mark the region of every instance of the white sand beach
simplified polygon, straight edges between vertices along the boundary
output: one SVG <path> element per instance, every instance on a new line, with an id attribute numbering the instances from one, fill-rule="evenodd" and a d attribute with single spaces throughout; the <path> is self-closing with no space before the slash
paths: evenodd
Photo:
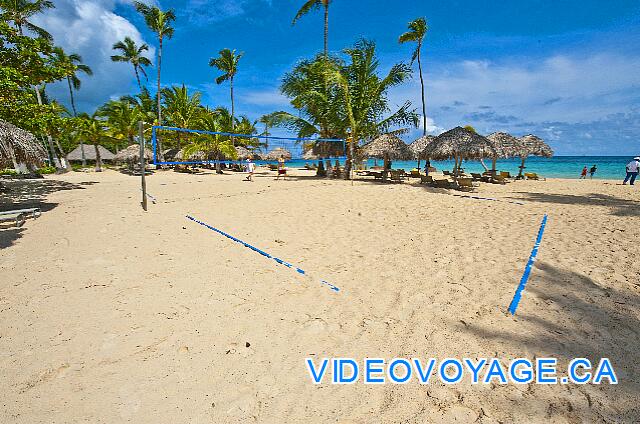
<path id="1" fill-rule="evenodd" d="M 71 173 L 39 180 L 7 183 L 12 192 L 0 195 L 3 205 L 28 203 L 42 208 L 43 215 L 19 228 L 0 229 L 0 419 L 1 423 L 312 423 L 521 423 L 640 422 L 640 367 L 638 351 L 640 336 L 640 262 L 637 257 L 640 191 L 615 181 L 577 180 L 516 181 L 503 186 L 483 184 L 474 195 L 499 199 L 488 201 L 460 197 L 460 192 L 427 188 L 414 181 L 398 184 L 316 179 L 301 171 L 285 182 L 259 170 L 253 183 L 242 181 L 243 174 L 184 175 L 165 170 L 148 177 L 148 192 L 158 200 L 145 213 L 140 206 L 140 179 L 109 170 L 102 173 Z M 533 358 L 555 356 L 564 364 L 573 357 L 610 358 L 620 381 L 618 385 L 484 385 L 460 384 L 312 385 L 304 361 L 305 357 Z M 537 260 L 515 318 L 506 313 L 545 213 L 549 219 Z M 308 271 L 307 278 L 185 218 L 188 214 Z M 341 288 L 337 294 L 318 282 L 321 278 Z"/>

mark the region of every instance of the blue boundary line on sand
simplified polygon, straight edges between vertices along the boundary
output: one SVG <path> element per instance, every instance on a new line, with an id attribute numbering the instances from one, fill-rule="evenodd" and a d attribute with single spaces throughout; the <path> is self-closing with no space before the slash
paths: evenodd
<path id="1" fill-rule="evenodd" d="M 509 312 L 513 315 L 515 315 L 516 310 L 529 277 L 532 267 L 534 263 L 540 246 L 547 221 L 547 215 L 545 214 L 542 220 L 533 249 L 530 256 L 519 284 L 517 288 L 513 298 L 509 306 Z"/>
<path id="2" fill-rule="evenodd" d="M 298 273 L 304 275 L 308 275 L 305 271 L 283 260 L 273 256 L 264 251 L 253 246 L 222 231 L 216 228 L 198 220 L 191 216 L 187 215 L 186 214 L 186 218 L 205 227 L 226 237 L 270 259 L 272 259 L 279 264 L 287 267 L 294 270 Z M 339 292 L 341 290 L 338 287 L 324 280 L 320 280 L 321 284 L 325 285 L 330 289 L 335 292 Z"/>

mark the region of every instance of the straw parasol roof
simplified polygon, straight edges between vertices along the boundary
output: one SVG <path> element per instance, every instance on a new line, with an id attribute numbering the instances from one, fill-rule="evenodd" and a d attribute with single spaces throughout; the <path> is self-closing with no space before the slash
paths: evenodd
<path id="1" fill-rule="evenodd" d="M 429 135 L 424 136 L 417 139 L 408 146 L 414 156 L 415 159 L 423 158 L 425 156 L 422 153 L 428 144 L 432 142 L 435 138 L 435 136 Z"/>
<path id="2" fill-rule="evenodd" d="M 453 158 L 466 159 L 477 159 L 494 156 L 495 152 L 491 142 L 486 138 L 474 132 L 458 126 L 437 136 L 423 151 L 424 155 L 436 160 L 445 160 Z"/>
<path id="3" fill-rule="evenodd" d="M 44 149 L 33 134 L 3 120 L 0 120 L 0 165 L 4 165 L 13 164 L 12 156 L 18 163 L 23 163 L 31 165 L 39 165 L 46 159 L 47 155 Z"/>
<path id="4" fill-rule="evenodd" d="M 536 156 L 551 157 L 554 153 L 551 147 L 540 138 L 534 135 L 530 134 L 520 138 L 521 147 L 522 149 L 518 156 L 528 156 L 526 155 Z"/>
<path id="5" fill-rule="evenodd" d="M 262 158 L 265 160 L 271 160 L 269 161 L 277 160 L 281 157 L 282 157 L 286 160 L 290 160 L 292 158 L 292 154 L 287 150 L 282 148 L 276 148 L 267 154 Z"/>
<path id="6" fill-rule="evenodd" d="M 96 160 L 95 148 L 93 144 L 88 144 L 84 143 L 84 155 L 86 160 Z M 100 154 L 101 160 L 105 160 L 108 161 L 113 160 L 115 156 L 112 152 L 100 145 L 98 145 L 98 149 Z M 67 155 L 68 160 L 73 161 L 82 161 L 81 145 L 76 148 Z"/>
<path id="7" fill-rule="evenodd" d="M 140 160 L 140 146 L 136 144 L 133 144 L 122 150 L 117 154 L 115 155 L 113 160 L 116 162 L 136 162 Z M 152 161 L 153 154 L 151 150 L 145 147 L 145 157 L 148 161 Z"/>
<path id="8" fill-rule="evenodd" d="M 504 158 L 517 157 L 521 155 L 522 149 L 522 144 L 520 140 L 510 134 L 503 132 L 495 132 L 487 136 L 487 138 L 492 144 L 496 152 L 495 156 L 497 157 Z"/>
<path id="9" fill-rule="evenodd" d="M 395 135 L 391 134 L 383 134 L 362 147 L 362 157 L 377 158 L 383 159 L 385 156 L 392 160 L 409 160 L 413 158 L 413 155 L 408 145 Z"/>
<path id="10" fill-rule="evenodd" d="M 312 148 L 304 151 L 302 155 L 302 159 L 307 160 L 317 160 L 318 158 L 318 156 L 313 152 L 313 148 Z"/>
<path id="11" fill-rule="evenodd" d="M 182 149 L 172 148 L 163 151 L 163 156 L 165 160 L 170 161 L 177 161 L 182 160 Z"/>
<path id="12" fill-rule="evenodd" d="M 244 146 L 236 146 L 235 148 L 237 155 L 238 160 L 243 160 L 250 159 L 255 160 L 258 156 L 256 153 L 250 150 Z"/>

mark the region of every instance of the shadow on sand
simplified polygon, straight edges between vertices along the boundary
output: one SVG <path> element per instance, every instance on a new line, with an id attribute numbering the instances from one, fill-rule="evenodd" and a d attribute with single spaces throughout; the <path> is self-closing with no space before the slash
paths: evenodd
<path id="1" fill-rule="evenodd" d="M 616 422 L 639 422 L 640 412 L 637 408 L 637 401 L 640 397 L 640 364 L 638 353 L 638 341 L 640 337 L 640 294 L 635 289 L 603 287 L 587 276 L 539 261 L 536 265 L 536 275 L 529 283 L 524 293 L 524 298 L 533 293 L 541 300 L 539 307 L 553 309 L 553 313 L 545 313 L 542 319 L 539 314 L 528 313 L 520 309 L 516 316 L 525 330 L 518 333 L 471 325 L 465 329 L 479 337 L 498 340 L 520 347 L 524 346 L 538 356 L 547 355 L 558 358 L 561 365 L 576 357 L 587 357 L 596 366 L 601 358 L 610 358 L 619 379 L 618 386 L 610 386 L 607 379 L 603 386 L 587 385 L 578 388 L 589 399 L 593 398 L 595 412 Z M 609 402 L 597 404 L 596 399 L 601 398 L 600 390 L 613 391 L 608 397 Z M 621 402 L 610 402 L 615 399 Z"/>
<path id="2" fill-rule="evenodd" d="M 514 200 L 522 200 L 536 202 L 561 204 L 570 205 L 580 205 L 608 207 L 612 209 L 612 214 L 618 216 L 640 216 L 640 202 L 620 198 L 608 195 L 595 193 L 587 195 L 557 194 L 533 192 L 516 192 L 524 196 L 520 197 L 513 197 Z"/>
<path id="3" fill-rule="evenodd" d="M 2 181 L 3 191 L 0 192 L 0 212 L 19 209 L 38 208 L 44 213 L 51 210 L 59 204 L 46 201 L 46 197 L 50 194 L 58 191 L 84 189 L 85 187 L 96 183 L 97 182 L 83 182 L 78 184 L 56 180 L 37 179 L 39 180 L 20 180 Z M 24 228 L 16 228 L 12 222 L 5 222 L 0 227 L 0 248 L 5 248 L 11 246 L 16 240 L 22 236 Z"/>

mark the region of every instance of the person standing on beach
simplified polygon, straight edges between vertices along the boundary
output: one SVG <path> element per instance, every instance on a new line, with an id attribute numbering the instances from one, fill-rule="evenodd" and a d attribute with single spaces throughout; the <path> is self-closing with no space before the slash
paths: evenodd
<path id="1" fill-rule="evenodd" d="M 640 157 L 636 157 L 626 165 L 626 171 L 627 173 L 622 185 L 625 185 L 630 179 L 630 185 L 634 185 L 636 179 L 639 173 L 640 169 Z"/>
<path id="2" fill-rule="evenodd" d="M 593 176 L 597 170 L 597 168 L 595 164 L 590 168 L 589 172 L 590 174 L 590 179 L 594 178 L 593 177 Z"/>
<path id="3" fill-rule="evenodd" d="M 246 160 L 247 164 L 246 166 L 248 174 L 246 178 L 244 178 L 248 181 L 253 181 L 253 175 L 255 171 L 255 163 L 250 159 L 252 158 L 249 158 Z"/>
<path id="4" fill-rule="evenodd" d="M 585 167 L 583 168 L 581 174 L 580 179 L 586 179 L 587 173 L 588 171 L 587 166 L 583 166 Z"/>

